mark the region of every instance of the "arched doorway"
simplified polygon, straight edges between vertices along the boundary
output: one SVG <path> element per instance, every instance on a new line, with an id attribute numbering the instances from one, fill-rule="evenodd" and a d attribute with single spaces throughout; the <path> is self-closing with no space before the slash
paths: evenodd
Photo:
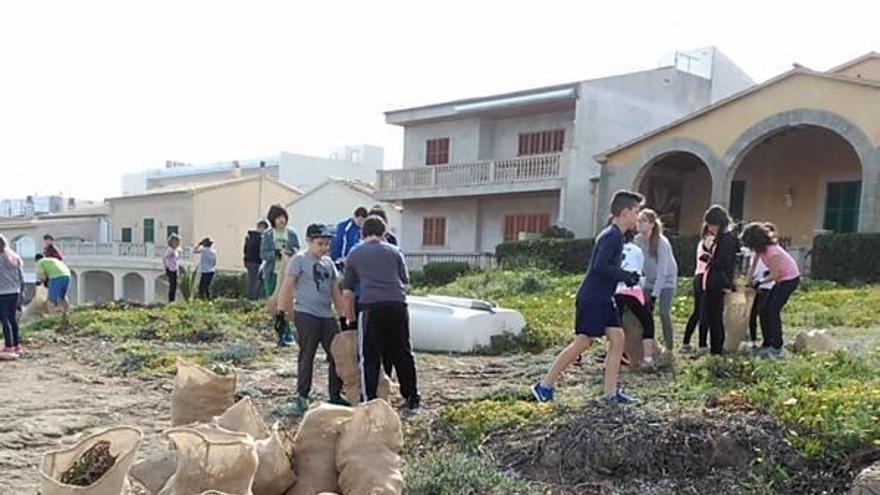
<path id="1" fill-rule="evenodd" d="M 155 301 L 162 302 L 167 302 L 168 298 L 169 284 L 167 276 L 163 274 L 156 278 L 155 283 Z"/>
<path id="2" fill-rule="evenodd" d="M 763 137 L 747 150 L 730 171 L 730 209 L 733 215 L 748 221 L 770 221 L 777 225 L 781 237 L 798 246 L 809 245 L 817 231 L 856 232 L 859 228 L 862 191 L 862 167 L 858 154 L 847 140 L 832 130 L 815 125 L 796 125 L 783 128 Z"/>
<path id="3" fill-rule="evenodd" d="M 145 303 L 145 280 L 140 274 L 134 273 L 128 273 L 123 278 L 123 299 L 127 301 L 141 303 Z"/>
<path id="4" fill-rule="evenodd" d="M 693 235 L 698 233 L 702 224 L 702 215 L 710 204 L 712 192 L 712 179 L 709 169 L 702 159 L 692 153 L 683 151 L 676 151 L 663 155 L 646 165 L 636 182 L 636 189 L 645 196 L 646 206 L 658 212 L 668 233 L 672 235 Z"/>
<path id="5" fill-rule="evenodd" d="M 114 279 L 111 273 L 104 271 L 89 271 L 80 275 L 83 277 L 84 293 L 80 302 L 87 303 L 97 303 L 111 301 L 114 299 Z"/>

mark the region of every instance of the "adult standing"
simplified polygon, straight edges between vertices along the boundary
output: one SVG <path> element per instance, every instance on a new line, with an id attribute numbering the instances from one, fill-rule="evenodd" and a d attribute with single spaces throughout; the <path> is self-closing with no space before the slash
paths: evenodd
<path id="1" fill-rule="evenodd" d="M 168 238 L 166 251 L 163 260 L 167 278 L 169 283 L 168 296 L 168 302 L 174 302 L 176 297 L 180 267 L 180 244 L 181 240 L 178 234 L 171 234 Z"/>
<path id="2" fill-rule="evenodd" d="M 368 211 L 365 207 L 359 206 L 353 213 L 352 217 L 337 224 L 333 239 L 332 239 L 330 255 L 333 260 L 340 269 L 344 267 L 344 263 L 346 258 L 354 247 L 361 241 L 361 233 L 362 227 L 368 215 Z"/>
<path id="3" fill-rule="evenodd" d="M 362 398 L 365 402 L 376 398 L 383 348 L 387 350 L 397 374 L 402 396 L 406 399 L 405 408 L 411 412 L 420 408 L 420 398 L 417 388 L 417 376 L 410 342 L 409 315 L 406 300 L 406 293 L 409 287 L 409 273 L 401 251 L 385 241 L 386 226 L 382 219 L 374 216 L 367 219 L 363 226 L 364 243 L 350 253 L 346 261 L 343 287 L 346 300 L 346 317 L 354 320 L 353 290 L 356 284 L 362 284 L 362 312 L 358 320 L 360 366 L 362 374 Z"/>
<path id="4" fill-rule="evenodd" d="M 735 290 L 735 273 L 737 265 L 737 254 L 740 250 L 740 241 L 730 228 L 732 222 L 726 208 L 715 204 L 707 210 L 704 216 L 704 221 L 709 231 L 715 238 L 711 253 L 701 258 L 708 264 L 704 278 L 704 312 L 708 322 L 711 354 L 718 355 L 722 353 L 725 339 L 724 312 L 724 298 L 725 294 Z"/>
<path id="5" fill-rule="evenodd" d="M 245 239 L 243 251 L 243 259 L 245 267 L 247 271 L 248 282 L 247 297 L 251 300 L 258 300 L 263 294 L 261 271 L 262 260 L 260 254 L 262 240 L 262 236 L 269 227 L 268 221 L 261 219 L 256 223 L 256 228 L 248 231 Z"/>
<path id="6" fill-rule="evenodd" d="M 645 276 L 645 290 L 650 296 L 652 313 L 654 307 L 659 304 L 659 309 L 665 346 L 669 350 L 673 349 L 674 339 L 671 312 L 674 295 L 677 282 L 678 266 L 669 241 L 662 233 L 663 227 L 658 215 L 654 210 L 644 209 L 639 213 L 637 226 L 639 233 L 636 237 L 635 242 L 642 250 L 645 256 L 644 272 Z"/>
<path id="7" fill-rule="evenodd" d="M 9 248 L 8 240 L 0 234 L 0 320 L 2 324 L 4 340 L 4 347 L 2 351 L 4 357 L 16 359 L 22 352 L 18 323 L 15 312 L 21 308 L 21 297 L 24 290 L 23 263 L 20 257 Z"/>

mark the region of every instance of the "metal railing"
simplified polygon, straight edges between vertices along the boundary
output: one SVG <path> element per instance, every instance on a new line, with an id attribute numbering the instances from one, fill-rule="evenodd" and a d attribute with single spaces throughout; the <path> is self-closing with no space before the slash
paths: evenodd
<path id="1" fill-rule="evenodd" d="M 417 252 L 415 253 L 406 253 L 405 256 L 408 268 L 412 271 L 419 271 L 423 269 L 426 264 L 438 262 L 463 262 L 475 267 L 482 269 L 487 269 L 494 268 L 496 264 L 495 256 L 490 253 L 467 253 L 433 252 Z"/>
<path id="2" fill-rule="evenodd" d="M 562 178 L 561 153 L 555 153 L 500 160 L 492 160 L 442 165 L 417 167 L 394 170 L 378 170 L 378 187 L 380 191 L 445 187 L 455 187 L 537 181 Z"/>

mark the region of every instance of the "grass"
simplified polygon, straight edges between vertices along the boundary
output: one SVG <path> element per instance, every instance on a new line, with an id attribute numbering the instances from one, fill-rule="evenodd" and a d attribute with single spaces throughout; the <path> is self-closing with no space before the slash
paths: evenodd
<path id="1" fill-rule="evenodd" d="M 407 482 L 407 493 L 411 495 L 525 495 L 541 493 L 529 488 L 527 484 L 515 477 L 497 469 L 491 459 L 453 449 L 435 451 L 411 459 L 406 463 L 405 474 Z"/>
<path id="2" fill-rule="evenodd" d="M 500 400 L 484 399 L 465 403 L 445 406 L 439 414 L 442 420 L 451 424 L 456 431 L 468 445 L 478 444 L 488 433 L 510 428 L 519 428 L 534 422 L 545 422 L 552 416 L 553 408 L 550 404 L 540 404 L 530 400 Z"/>

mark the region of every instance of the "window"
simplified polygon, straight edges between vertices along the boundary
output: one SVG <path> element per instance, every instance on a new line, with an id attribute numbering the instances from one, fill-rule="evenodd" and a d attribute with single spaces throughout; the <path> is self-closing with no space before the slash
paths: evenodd
<path id="1" fill-rule="evenodd" d="M 743 221 L 744 219 L 745 189 L 746 185 L 745 181 L 740 180 L 736 180 L 731 183 L 730 197 L 729 206 L 730 204 L 729 213 L 732 218 L 737 221 Z"/>
<path id="2" fill-rule="evenodd" d="M 155 220 L 151 218 L 145 218 L 143 221 L 143 243 L 155 243 Z"/>
<path id="3" fill-rule="evenodd" d="M 532 233 L 542 233 L 550 224 L 550 213 L 545 213 L 541 214 L 531 214 L 505 215 L 504 232 L 504 241 L 516 241 L 521 232 Z"/>
<path id="4" fill-rule="evenodd" d="M 179 236 L 179 226 L 175 225 L 168 225 L 166 228 L 166 238 L 171 236 L 173 234 L 178 234 Z"/>
<path id="5" fill-rule="evenodd" d="M 823 229 L 832 231 L 836 233 L 845 233 L 856 232 L 858 228 L 858 222 L 861 188 L 861 181 L 847 181 L 845 182 L 828 182 L 826 188 L 826 197 Z"/>
<path id="6" fill-rule="evenodd" d="M 423 218 L 423 240 L 422 244 L 425 246 L 445 246 L 446 242 L 446 217 L 435 217 L 431 218 Z"/>
<path id="7" fill-rule="evenodd" d="M 529 133 L 523 133 L 519 135 L 519 142 L 518 155 L 520 156 L 562 152 L 564 145 L 564 137 L 565 133 L 564 129 L 553 130 Z"/>
<path id="8" fill-rule="evenodd" d="M 124 243 L 131 243 L 132 241 L 132 229 L 127 227 L 121 229 L 121 241 Z"/>
<path id="9" fill-rule="evenodd" d="M 445 164 L 449 163 L 449 150 L 450 138 L 440 138 L 438 139 L 431 139 L 426 141 L 426 165 L 432 165 Z"/>

